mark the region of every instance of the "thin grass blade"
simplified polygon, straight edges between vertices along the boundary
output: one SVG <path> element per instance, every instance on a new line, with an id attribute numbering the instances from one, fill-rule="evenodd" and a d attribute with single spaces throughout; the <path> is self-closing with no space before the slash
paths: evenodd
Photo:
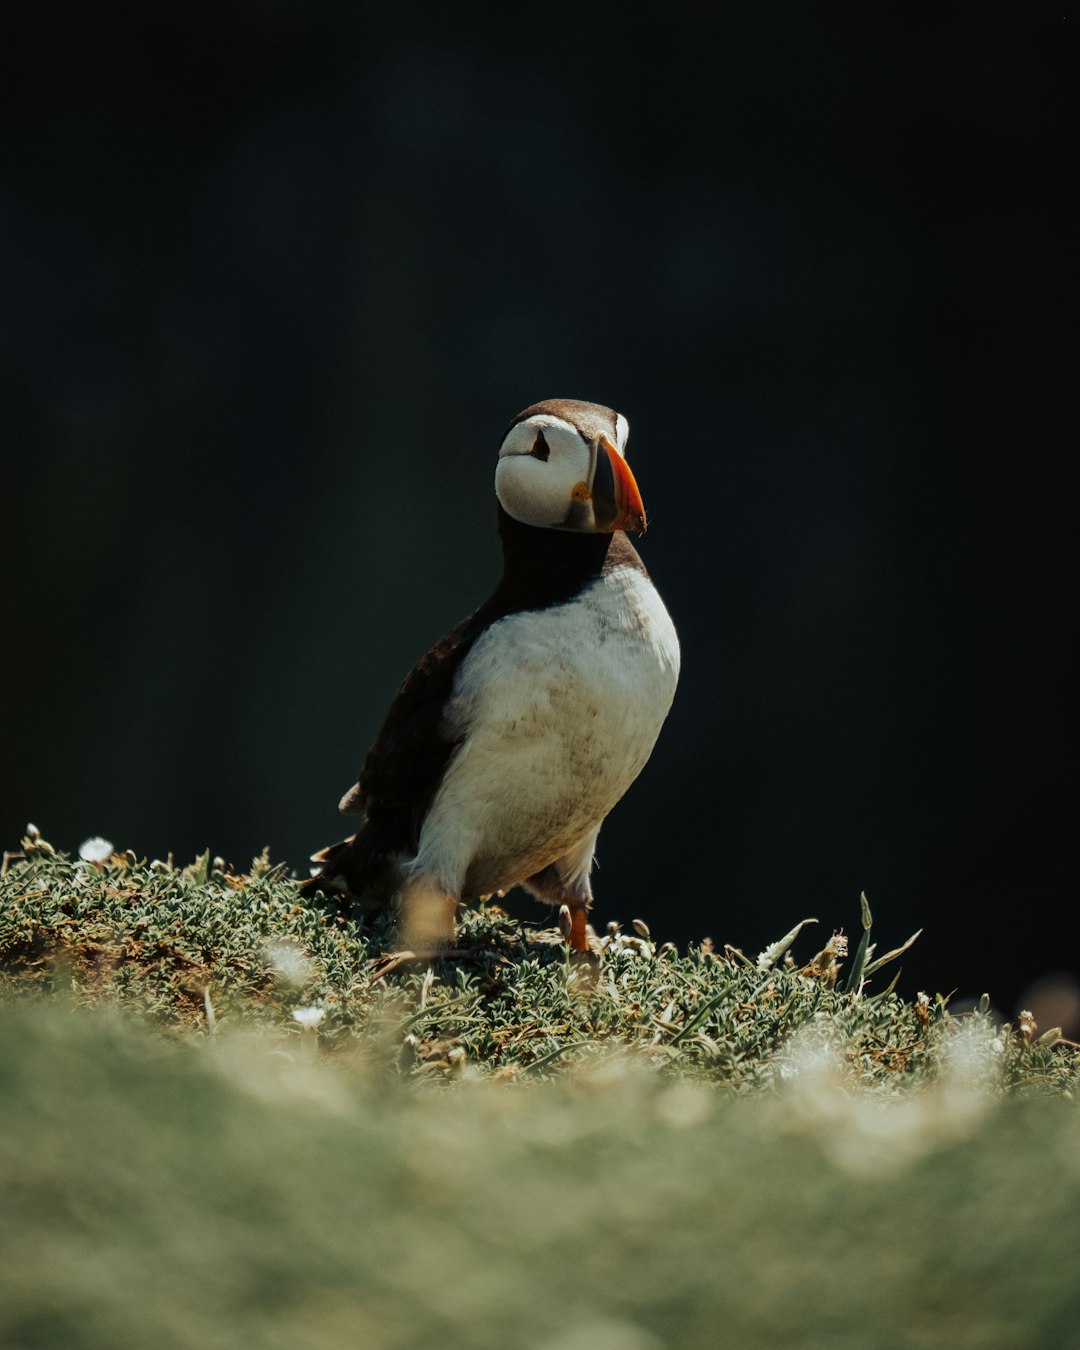
<path id="1" fill-rule="evenodd" d="M 868 953 L 870 932 L 872 925 L 872 916 L 865 892 L 861 892 L 860 897 L 863 934 L 856 952 L 851 970 L 845 986 L 845 992 L 858 994 L 861 990 Z"/>

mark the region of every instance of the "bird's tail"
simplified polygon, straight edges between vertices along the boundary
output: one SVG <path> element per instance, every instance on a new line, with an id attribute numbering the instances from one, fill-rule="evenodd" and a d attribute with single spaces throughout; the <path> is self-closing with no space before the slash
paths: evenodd
<path id="1" fill-rule="evenodd" d="M 328 846 L 312 855 L 312 875 L 300 885 L 301 892 L 310 895 L 320 892 L 343 902 L 351 901 L 365 916 L 372 916 L 385 910 L 391 903 L 400 883 L 400 874 L 392 859 L 378 845 L 378 834 L 372 830 L 370 822 L 366 822 L 353 836 Z"/>
<path id="2" fill-rule="evenodd" d="M 303 894 L 325 893 L 329 895 L 347 895 L 350 889 L 345 870 L 358 836 L 354 835 L 346 839 L 330 845 L 311 855 L 310 861 L 318 866 L 312 867 L 310 877 L 299 885 Z"/>

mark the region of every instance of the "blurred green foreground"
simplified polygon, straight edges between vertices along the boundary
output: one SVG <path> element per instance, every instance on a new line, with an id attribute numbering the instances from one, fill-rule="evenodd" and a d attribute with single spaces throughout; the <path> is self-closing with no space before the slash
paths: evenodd
<path id="1" fill-rule="evenodd" d="M 121 1350 L 269 1348 L 534 1347 L 538 1350 L 654 1350 L 658 1347 L 1080 1347 L 1080 1128 L 1072 1051 L 1025 1039 L 982 1015 L 952 1018 L 939 1003 L 918 1009 L 889 994 L 845 994 L 820 972 L 699 953 L 659 955 L 648 942 L 607 951 L 596 987 L 579 993 L 556 948 L 533 954 L 498 914 L 468 919 L 465 937 L 491 949 L 475 970 L 408 975 L 386 990 L 353 926 L 296 904 L 295 885 L 267 871 L 245 878 L 51 859 L 19 863 L 0 888 L 0 1347 Z"/>

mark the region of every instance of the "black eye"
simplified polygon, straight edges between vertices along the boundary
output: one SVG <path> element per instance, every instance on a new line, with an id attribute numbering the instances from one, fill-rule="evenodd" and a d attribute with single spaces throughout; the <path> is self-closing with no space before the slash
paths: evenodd
<path id="1" fill-rule="evenodd" d="M 542 431 L 539 431 L 531 451 L 532 456 L 546 462 L 550 454 L 550 450 L 547 444 Z"/>

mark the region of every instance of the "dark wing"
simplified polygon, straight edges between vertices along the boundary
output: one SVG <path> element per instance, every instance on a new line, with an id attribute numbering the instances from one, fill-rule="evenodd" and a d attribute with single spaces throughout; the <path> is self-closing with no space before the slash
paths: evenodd
<path id="1" fill-rule="evenodd" d="M 443 714 L 458 670 L 481 631 L 492 618 L 490 602 L 453 628 L 425 655 L 404 680 L 365 759 L 357 784 L 341 799 L 340 810 L 365 817 L 355 836 L 316 858 L 325 864 L 315 883 L 342 876 L 355 895 L 384 892 L 386 871 L 394 858 L 415 853 L 424 819 L 460 740 L 447 731 Z"/>
<path id="2" fill-rule="evenodd" d="M 444 712 L 456 674 L 482 626 L 474 613 L 445 635 L 418 663 L 402 683 L 388 711 L 381 728 L 366 757 L 357 783 L 340 804 L 343 812 L 364 814 L 369 820 L 376 814 L 390 813 L 399 817 L 400 847 L 414 850 L 418 845 L 420 828 L 448 763 L 459 742 L 445 729 Z"/>

